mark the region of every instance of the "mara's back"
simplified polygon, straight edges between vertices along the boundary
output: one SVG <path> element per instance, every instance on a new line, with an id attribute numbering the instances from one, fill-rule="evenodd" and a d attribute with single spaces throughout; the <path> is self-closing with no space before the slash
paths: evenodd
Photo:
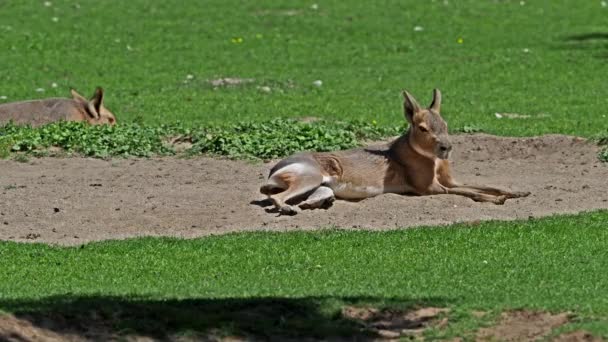
<path id="1" fill-rule="evenodd" d="M 11 121 L 16 124 L 22 125 L 29 124 L 33 126 L 37 126 L 61 120 L 73 120 L 79 115 L 74 101 L 70 99 L 54 98 L 49 99 L 25 101 L 4 104 L 0 105 L 0 126 Z"/>

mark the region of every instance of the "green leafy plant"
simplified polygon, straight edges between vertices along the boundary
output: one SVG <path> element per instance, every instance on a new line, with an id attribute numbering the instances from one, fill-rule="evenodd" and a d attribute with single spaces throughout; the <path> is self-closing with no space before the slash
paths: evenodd
<path id="1" fill-rule="evenodd" d="M 193 154 L 206 153 L 241 158 L 260 158 L 265 159 L 281 157 L 303 150 L 320 151 L 341 150 L 361 145 L 362 141 L 376 139 L 398 134 L 404 128 L 380 128 L 373 124 L 357 121 L 345 123 L 341 122 L 323 122 L 305 123 L 293 120 L 279 119 L 261 123 L 245 123 L 232 126 L 218 126 L 200 130 L 192 135 L 193 146 L 189 152 Z"/>
<path id="2" fill-rule="evenodd" d="M 0 158 L 6 158 L 13 152 L 35 156 L 48 155 L 48 149 L 57 148 L 64 152 L 99 158 L 114 157 L 148 157 L 154 155 L 171 155 L 183 152 L 187 155 L 195 155 L 206 154 L 245 159 L 270 159 L 282 157 L 301 151 L 324 151 L 341 150 L 360 146 L 372 141 L 399 135 L 407 129 L 406 125 L 392 127 L 388 126 L 379 126 L 374 122 L 357 120 L 353 121 L 324 121 L 306 122 L 290 119 L 276 119 L 262 122 L 247 122 L 235 124 L 214 124 L 198 127 L 191 127 L 180 122 L 166 125 L 145 125 L 136 123 L 122 124 L 111 126 L 92 126 L 75 122 L 59 122 L 36 128 L 9 124 L 0 128 Z M 600 135 L 593 139 L 600 145 L 608 145 L 608 136 Z M 608 162 L 608 146 L 599 153 L 600 160 Z M 471 133 L 479 131 L 476 127 L 463 126 L 462 132 Z M 186 149 L 176 149 L 176 143 L 188 142 Z"/>
<path id="3" fill-rule="evenodd" d="M 598 145 L 603 146 L 602 150 L 599 151 L 598 157 L 601 161 L 608 162 L 608 133 L 602 133 L 592 138 L 592 140 L 597 142 Z"/>
<path id="4" fill-rule="evenodd" d="M 51 147 L 58 147 L 67 152 L 73 152 L 88 156 L 98 157 L 119 156 L 150 156 L 154 154 L 164 155 L 173 153 L 172 149 L 163 143 L 162 137 L 172 132 L 180 132 L 179 128 L 166 126 L 146 127 L 135 124 L 108 126 L 90 126 L 75 122 L 59 122 L 37 128 L 33 128 L 25 126 L 17 126 L 10 124 L 0 128 L 0 133 L 12 142 L 11 151 L 31 153 L 43 151 Z"/>
<path id="5" fill-rule="evenodd" d="M 9 124 L 0 129 L 3 138 L 0 142 L 0 152 L 2 144 L 9 146 L 8 150 L 42 156 L 46 150 L 52 147 L 57 147 L 69 153 L 74 153 L 94 157 L 127 156 L 145 157 L 153 155 L 168 155 L 176 153 L 172 141 L 188 141 L 192 143 L 191 148 L 187 149 L 187 154 L 211 154 L 237 158 L 275 158 L 304 150 L 325 151 L 345 149 L 357 146 L 366 140 L 372 140 L 399 134 L 405 127 L 379 127 L 375 124 L 360 121 L 346 122 L 321 122 L 307 123 L 286 119 L 279 119 L 258 123 L 251 122 L 232 125 L 212 125 L 205 127 L 191 128 L 179 123 L 170 125 L 148 126 L 133 123 L 113 126 L 89 126 L 85 124 L 73 122 L 60 122 L 36 128 Z"/>

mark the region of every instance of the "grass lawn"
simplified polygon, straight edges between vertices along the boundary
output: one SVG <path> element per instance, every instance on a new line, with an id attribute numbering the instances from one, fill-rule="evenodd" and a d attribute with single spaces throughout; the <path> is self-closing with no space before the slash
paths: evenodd
<path id="1" fill-rule="evenodd" d="M 178 120 L 190 124 L 311 116 L 342 120 L 361 119 L 385 125 L 402 125 L 401 89 L 407 88 L 424 104 L 430 103 L 432 88 L 440 88 L 444 94 L 443 113 L 453 129 L 479 129 L 491 133 L 516 136 L 559 133 L 589 136 L 607 131 L 604 101 L 608 96 L 606 85 L 608 28 L 605 21 L 608 10 L 597 1 L 525 1 L 448 1 L 383 1 L 371 6 L 365 1 L 322 1 L 312 10 L 313 2 L 293 1 L 145 1 L 52 1 L 50 7 L 38 0 L 0 2 L 0 11 L 6 14 L 0 26 L 0 59 L 4 62 L 0 76 L 0 95 L 8 101 L 68 94 L 68 85 L 90 94 L 97 84 L 107 88 L 107 103 L 122 122 L 166 123 Z M 206 81 L 223 77 L 253 78 L 255 82 L 237 87 L 214 88 Z M 495 118 L 495 112 L 529 115 L 526 119 Z M 311 85 L 316 79 L 324 82 L 320 88 Z M 269 94 L 256 88 L 270 86 Z"/>
<path id="2" fill-rule="evenodd" d="M 87 312 L 98 309 L 114 319 L 115 328 L 146 333 L 166 333 L 205 332 L 212 328 L 269 335 L 284 334 L 292 336 L 346 332 L 353 327 L 338 314 L 341 305 L 369 305 L 399 307 L 431 305 L 451 308 L 451 329 L 430 332 L 438 336 L 464 333 L 467 329 L 484 322 L 471 316 L 472 310 L 497 311 L 520 308 L 575 312 L 574 325 L 608 337 L 608 279 L 605 274 L 608 252 L 606 248 L 608 211 L 599 211 L 575 216 L 558 216 L 537 220 L 513 222 L 493 222 L 437 228 L 423 228 L 388 232 L 346 231 L 234 234 L 194 240 L 156 239 L 152 238 L 94 243 L 79 247 L 52 247 L 40 244 L 0 243 L 0 308 L 7 311 L 35 313 L 42 310 L 62 313 L 70 317 L 86 316 Z M 245 307 L 261 315 L 247 320 Z M 280 316 L 285 321 L 274 326 Z"/>
<path id="3" fill-rule="evenodd" d="M 90 1 L 20 1 L 1 2 L 0 45 L 0 102 L 67 95 L 69 85 L 89 94 L 98 84 L 106 88 L 106 103 L 122 123 L 140 123 L 146 126 L 145 137 L 155 136 L 158 124 L 180 122 L 187 127 L 314 116 L 334 121 L 362 120 L 385 128 L 403 125 L 400 89 L 406 88 L 426 105 L 435 86 L 444 92 L 442 112 L 453 131 L 476 131 L 515 136 L 561 133 L 589 137 L 608 133 L 606 112 L 608 57 L 608 10 L 597 1 L 489 1 L 384 1 L 325 1 L 312 8 L 313 2 L 275 1 Z M 573 312 L 576 316 L 569 327 L 585 329 L 608 338 L 607 211 L 518 222 L 488 222 L 473 226 L 426 228 L 378 233 L 350 231 L 237 234 L 193 240 L 141 239 L 96 243 L 74 248 L 0 242 L 0 310 L 19 313 L 54 312 L 64 314 L 75 324 L 94 307 L 120 332 L 196 334 L 216 328 L 227 334 L 242 332 L 285 336 L 347 334 L 357 328 L 338 314 L 344 304 L 404 307 L 432 305 L 452 308 L 448 329 L 428 331 L 430 337 L 465 335 L 507 309 L 522 308 Z M 215 88 L 207 81 L 224 77 L 252 78 L 252 82 L 237 86 Z M 120 143 L 155 144 L 159 142 L 135 140 L 128 125 Z M 490 311 L 490 318 L 475 318 L 472 310 Z M 350 137 L 336 139 L 333 146 L 348 147 Z M 525 118 L 495 117 L 495 113 L 518 113 Z M 256 150 L 257 135 L 245 140 Z M 266 134 L 284 131 L 280 123 Z M 331 128 L 318 136 L 333 136 Z"/>

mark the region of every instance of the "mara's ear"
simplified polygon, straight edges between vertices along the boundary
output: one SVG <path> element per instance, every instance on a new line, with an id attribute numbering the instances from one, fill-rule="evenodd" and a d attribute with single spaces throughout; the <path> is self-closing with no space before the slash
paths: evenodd
<path id="1" fill-rule="evenodd" d="M 71 94 L 73 99 L 79 102 L 86 103 L 89 101 L 83 96 L 78 93 L 75 89 L 71 88 L 70 91 Z"/>
<path id="2" fill-rule="evenodd" d="M 73 100 L 74 100 L 82 106 L 83 106 L 85 111 L 90 118 L 94 119 L 98 119 L 99 117 L 99 112 L 95 107 L 92 101 L 88 100 L 74 89 L 73 88 L 70 90 Z"/>
<path id="3" fill-rule="evenodd" d="M 103 99 L 104 93 L 102 88 L 101 87 L 97 87 L 94 94 L 88 102 L 87 106 L 87 110 L 90 115 L 95 119 L 99 119 L 100 115 L 101 108 L 103 103 Z"/>
<path id="4" fill-rule="evenodd" d="M 430 106 L 430 109 L 437 113 L 440 113 L 441 103 L 441 93 L 439 89 L 434 89 L 433 92 L 433 98 L 432 102 Z"/>
<path id="5" fill-rule="evenodd" d="M 94 94 L 90 100 L 90 101 L 98 112 L 100 112 L 100 109 L 103 104 L 104 95 L 104 91 L 101 87 L 97 87 Z"/>
<path id="6" fill-rule="evenodd" d="M 405 98 L 404 105 L 404 114 L 406 119 L 409 123 L 413 123 L 413 117 L 416 113 L 420 111 L 420 106 L 411 94 L 405 90 L 403 92 L 404 100 Z"/>

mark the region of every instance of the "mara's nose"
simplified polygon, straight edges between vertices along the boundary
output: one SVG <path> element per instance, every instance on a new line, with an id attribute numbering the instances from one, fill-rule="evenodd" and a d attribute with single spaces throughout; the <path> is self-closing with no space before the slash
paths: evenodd
<path id="1" fill-rule="evenodd" d="M 441 143 L 439 147 L 441 152 L 450 152 L 452 149 L 452 145 L 447 143 Z"/>

